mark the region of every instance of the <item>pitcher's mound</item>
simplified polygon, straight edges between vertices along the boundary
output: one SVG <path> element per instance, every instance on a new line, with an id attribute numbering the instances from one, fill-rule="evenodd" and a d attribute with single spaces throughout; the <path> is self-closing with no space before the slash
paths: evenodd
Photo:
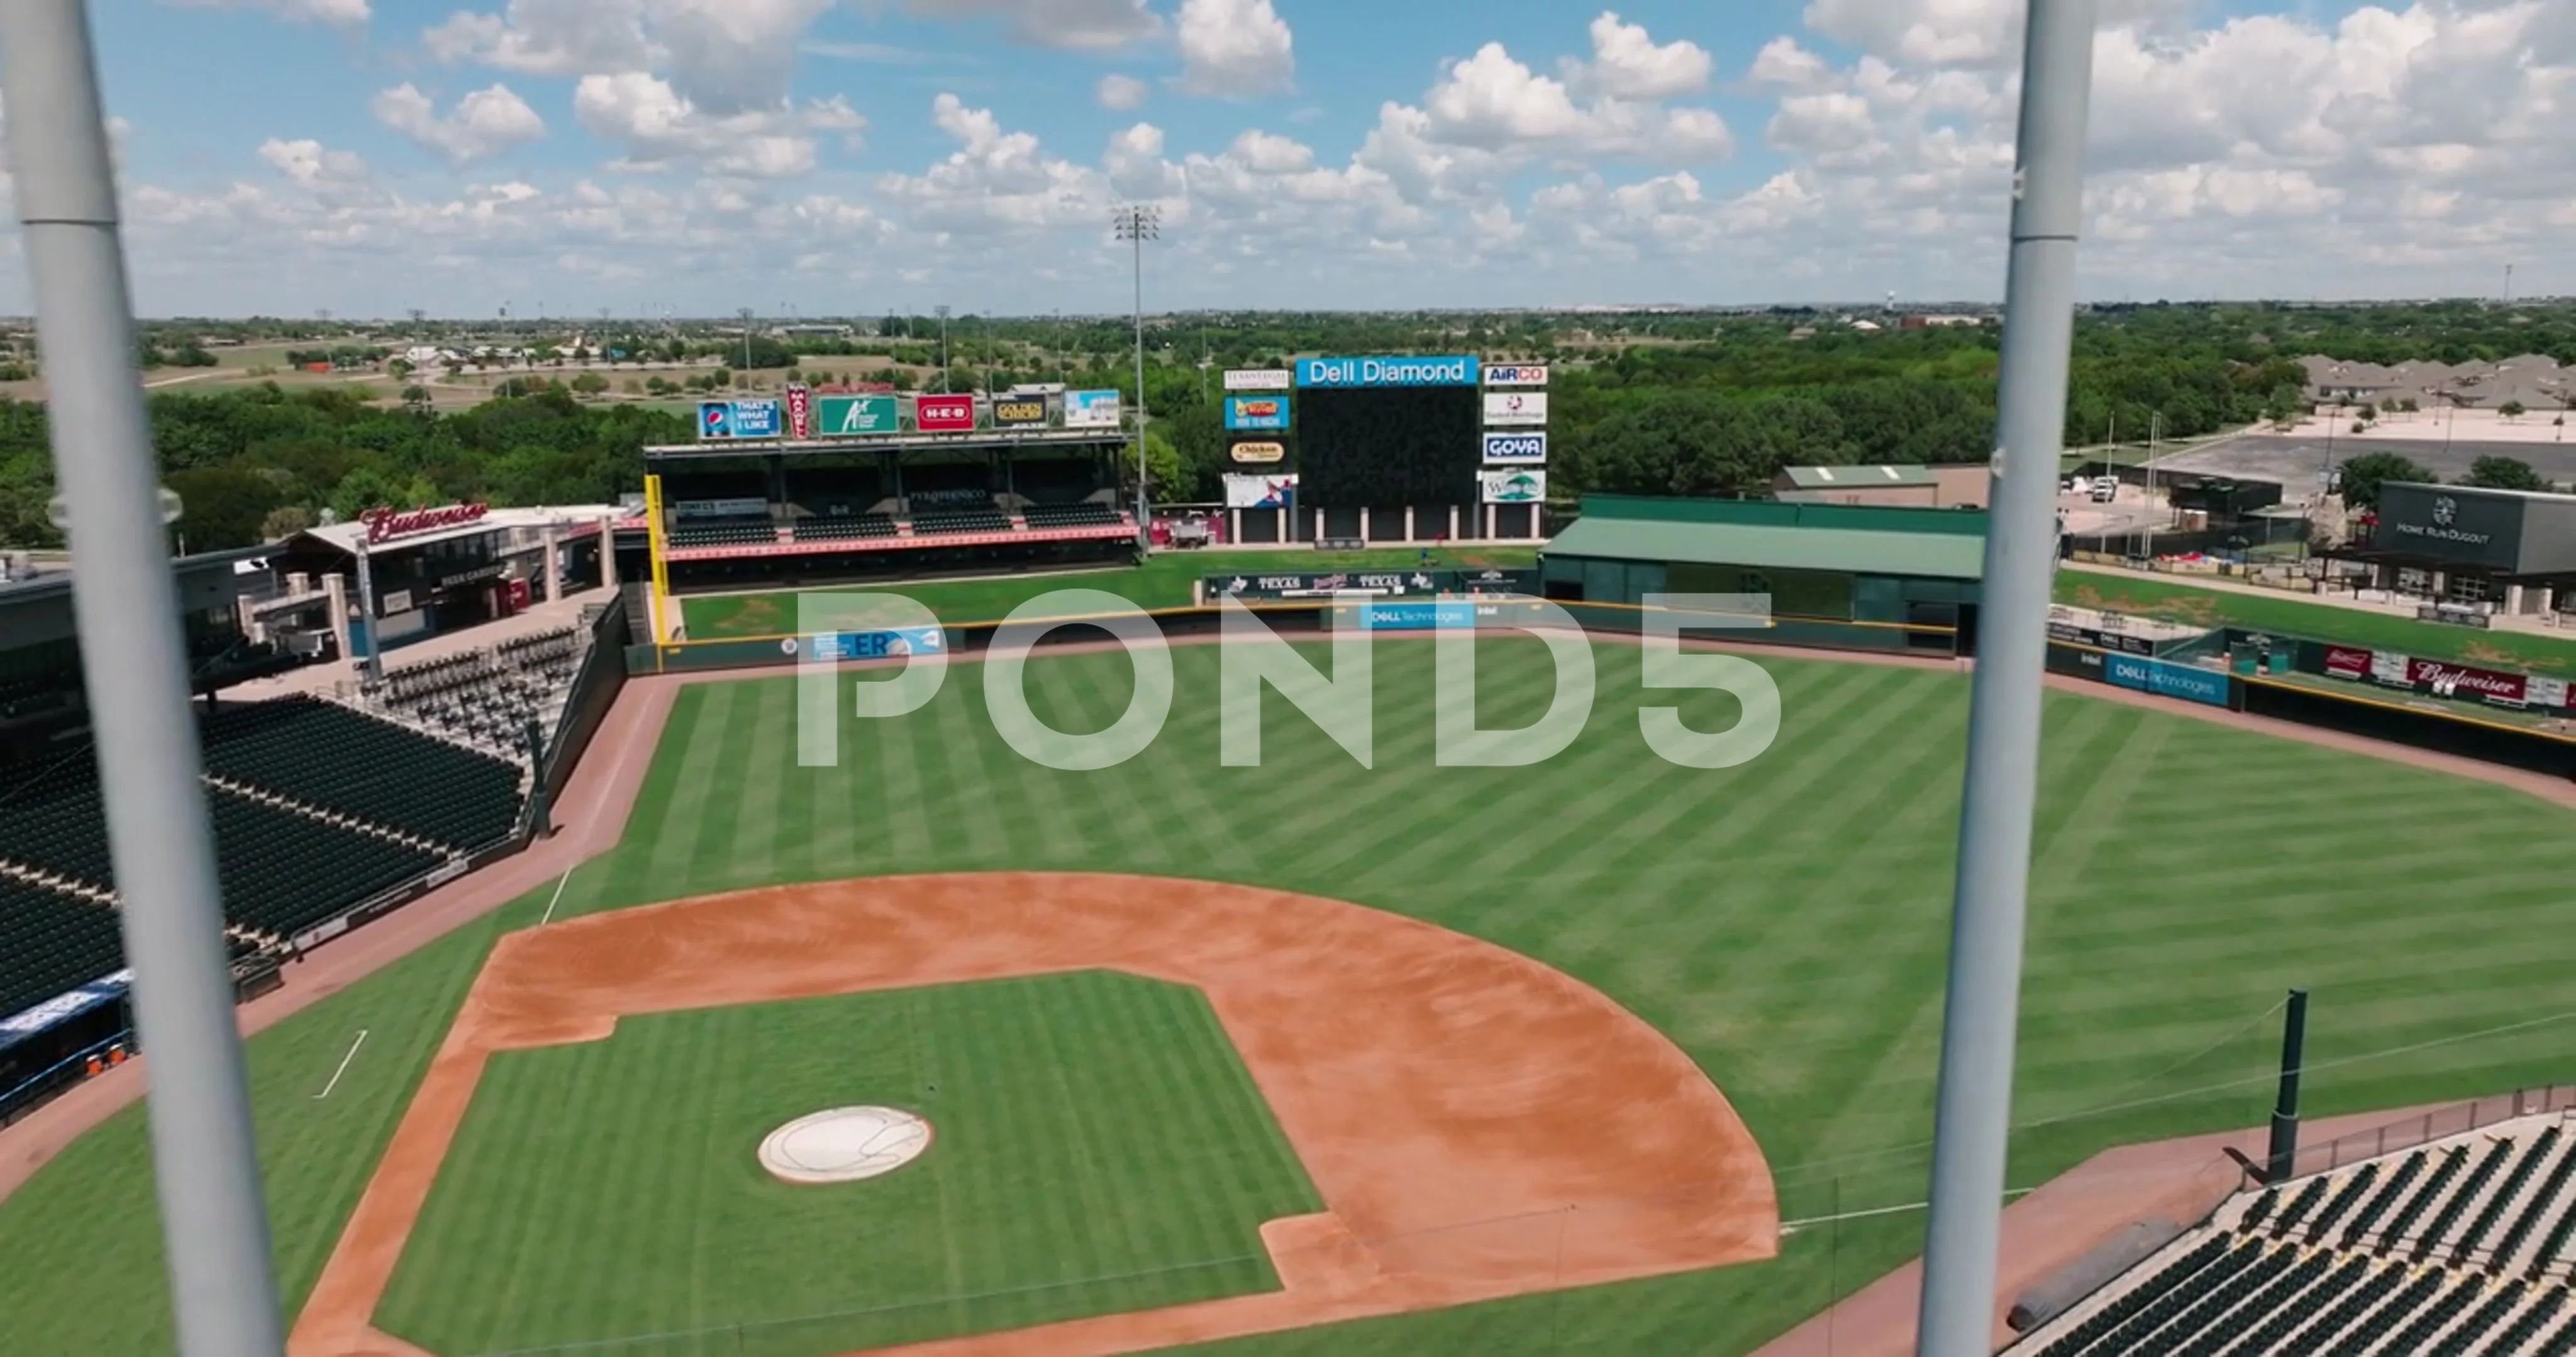
<path id="1" fill-rule="evenodd" d="M 775 1177 L 794 1184 L 828 1184 L 863 1180 L 887 1174 L 920 1156 L 931 1143 L 930 1123 L 916 1114 L 892 1108 L 868 1106 L 835 1109 L 809 1114 L 777 1128 L 764 1139 L 759 1150 L 760 1163 Z"/>

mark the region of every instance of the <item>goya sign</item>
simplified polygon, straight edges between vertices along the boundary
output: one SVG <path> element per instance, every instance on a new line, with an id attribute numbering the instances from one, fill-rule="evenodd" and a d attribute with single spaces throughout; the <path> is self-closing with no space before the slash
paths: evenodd
<path id="1" fill-rule="evenodd" d="M 898 399 L 890 393 L 851 396 L 825 395 L 817 399 L 816 431 L 821 438 L 894 434 L 900 429 Z"/>
<path id="2" fill-rule="evenodd" d="M 1482 458 L 1485 463 L 1499 465 L 1542 465 L 1547 459 L 1547 433 L 1539 431 L 1527 432 L 1485 432 L 1482 441 Z"/>

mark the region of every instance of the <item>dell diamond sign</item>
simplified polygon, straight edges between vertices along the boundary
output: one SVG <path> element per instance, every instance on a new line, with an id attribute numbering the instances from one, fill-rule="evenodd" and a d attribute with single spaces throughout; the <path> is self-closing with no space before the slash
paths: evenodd
<path id="1" fill-rule="evenodd" d="M 1483 461 L 1490 465 L 1540 465 L 1547 460 L 1547 433 L 1534 432 L 1486 432 L 1483 436 Z"/>

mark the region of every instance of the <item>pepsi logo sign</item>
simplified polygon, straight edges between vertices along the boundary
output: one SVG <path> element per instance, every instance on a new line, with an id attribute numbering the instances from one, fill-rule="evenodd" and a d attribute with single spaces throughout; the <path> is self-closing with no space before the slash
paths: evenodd
<path id="1" fill-rule="evenodd" d="M 1483 460 L 1490 464 L 1540 464 L 1547 459 L 1547 436 L 1543 433 L 1510 433 L 1490 432 L 1483 435 Z"/>

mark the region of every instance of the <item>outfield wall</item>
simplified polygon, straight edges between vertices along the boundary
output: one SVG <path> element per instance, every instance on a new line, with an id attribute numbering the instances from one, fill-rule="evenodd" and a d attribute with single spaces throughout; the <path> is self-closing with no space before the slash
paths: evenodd
<path id="1" fill-rule="evenodd" d="M 2576 738 L 2534 726 L 2476 719 L 2473 712 L 2419 709 L 2357 689 L 2348 693 L 2298 685 L 2294 672 L 2323 673 L 2330 654 L 2348 659 L 2348 648 L 2226 631 L 2168 641 L 2074 632 L 2060 626 L 2048 641 L 2047 666 L 2052 673 L 2184 703 L 2264 716 L 2576 780 Z M 1373 629 L 1412 631 L 1537 619 L 1537 601 L 1505 595 L 1449 596 L 1400 590 L 1365 603 L 1337 603 L 1259 596 L 1245 602 L 1274 632 L 1321 635 L 1351 621 Z M 1959 648 L 1956 627 L 1771 616 L 1741 630 L 1691 630 L 1694 637 L 1819 650 L 1954 656 Z M 783 637 L 627 646 L 627 671 L 640 674 L 793 667 L 804 641 Z M 1636 636 L 1646 629 L 1648 609 L 1636 605 L 1559 602 L 1587 631 L 1606 636 Z M 1147 612 L 1162 631 L 1177 636 L 1214 634 L 1222 622 L 1217 607 L 1188 607 Z M 1003 622 L 979 621 L 941 627 L 940 641 L 951 653 L 976 654 L 988 648 Z M 1063 618 L 1038 642 L 1043 647 L 1104 642 L 1110 633 L 1077 617 Z M 875 654 L 863 636 L 834 641 L 847 653 Z"/>

